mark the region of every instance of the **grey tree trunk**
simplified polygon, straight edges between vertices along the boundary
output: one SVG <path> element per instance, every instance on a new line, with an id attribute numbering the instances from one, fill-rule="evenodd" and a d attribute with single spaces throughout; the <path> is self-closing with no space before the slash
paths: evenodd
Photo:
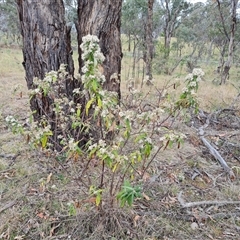
<path id="1" fill-rule="evenodd" d="M 120 84 L 121 62 L 122 57 L 121 40 L 120 28 L 121 18 L 121 14 L 122 0 L 78 0 L 78 21 L 77 25 L 78 35 L 78 42 L 79 46 L 82 42 L 82 37 L 89 34 L 95 35 L 99 38 L 101 50 L 105 57 L 105 61 L 103 63 L 103 73 L 105 76 L 106 80 L 104 88 L 108 90 L 117 92 L 120 100 Z M 83 63 L 81 57 L 82 53 L 80 47 L 79 50 L 79 66 L 80 70 Z"/>
<path id="2" fill-rule="evenodd" d="M 45 74 L 53 70 L 58 71 L 61 64 L 65 64 L 69 74 L 64 78 L 58 88 L 61 92 L 55 93 L 72 99 L 72 93 L 74 86 L 74 82 L 73 78 L 74 68 L 72 54 L 70 35 L 70 28 L 65 25 L 65 12 L 64 5 L 62 0 L 43 0 L 39 1 L 33 0 L 16 0 L 23 43 L 23 54 L 24 60 L 23 64 L 25 69 L 27 85 L 29 89 L 34 89 L 36 87 L 33 81 L 35 77 L 43 81 Z M 60 140 L 56 137 L 63 131 L 59 124 L 55 113 L 53 109 L 54 96 L 41 94 L 38 96 L 36 95 L 31 98 L 30 105 L 35 120 L 39 122 L 41 127 L 41 121 L 44 116 L 51 128 L 53 135 L 48 141 L 52 143 L 52 148 L 60 151 L 62 148 L 59 143 Z"/>
<path id="3" fill-rule="evenodd" d="M 233 60 L 234 45 L 235 35 L 237 23 L 237 10 L 238 0 L 231 0 L 231 21 L 232 19 L 231 26 L 231 30 L 229 42 L 228 51 L 228 58 L 224 65 L 222 74 L 221 79 L 221 84 L 225 84 L 229 76 L 229 72 L 231 68 Z"/>
<path id="4" fill-rule="evenodd" d="M 148 0 L 148 9 L 147 26 L 147 48 L 146 65 L 146 76 L 147 76 L 149 81 L 151 82 L 152 78 L 152 68 L 153 50 L 153 35 L 152 37 L 153 31 L 153 8 L 154 0 Z"/>
<path id="5" fill-rule="evenodd" d="M 23 54 L 24 60 L 23 64 L 25 69 L 27 85 L 29 89 L 34 88 L 33 79 L 36 77 L 40 79 L 44 78 L 46 73 L 52 70 L 57 71 L 61 64 L 66 64 L 69 75 L 73 77 L 74 67 L 71 53 L 72 53 L 70 38 L 70 29 L 67 29 L 65 22 L 65 15 L 64 5 L 62 0 L 43 0 L 39 1 L 31 0 L 16 0 L 17 4 L 21 31 L 23 42 Z M 35 111 L 35 118 L 37 119 L 41 117 L 41 115 L 47 115 L 51 114 L 49 108 L 51 99 L 47 98 L 42 100 L 41 107 L 35 98 L 31 100 L 31 107 L 32 111 Z M 73 86 L 73 81 L 71 77 L 66 80 L 65 90 L 67 95 L 71 95 Z"/>

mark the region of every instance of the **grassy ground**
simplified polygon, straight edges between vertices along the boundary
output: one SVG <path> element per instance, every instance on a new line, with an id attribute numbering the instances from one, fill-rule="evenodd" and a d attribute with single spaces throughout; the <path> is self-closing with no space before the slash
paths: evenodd
<path id="1" fill-rule="evenodd" d="M 240 203 L 234 205 L 231 201 L 240 201 L 240 193 L 239 132 L 239 125 L 232 127 L 232 123 L 239 124 L 240 114 L 238 103 L 235 111 L 214 113 L 213 121 L 206 130 L 206 134 L 209 140 L 220 152 L 235 174 L 235 179 L 230 179 L 220 165 L 203 145 L 196 132 L 191 126 L 184 123 L 182 119 L 177 119 L 174 128 L 185 133 L 187 138 L 183 146 L 179 149 L 175 148 L 163 151 L 156 156 L 145 180 L 143 186 L 145 197 L 136 201 L 133 208 L 120 208 L 109 209 L 106 205 L 106 210 L 100 214 L 91 200 L 86 196 L 78 182 L 74 179 L 81 167 L 81 163 L 61 160 L 60 164 L 54 157 L 30 149 L 22 137 L 13 134 L 8 130 L 4 119 L 9 114 L 16 115 L 24 122 L 27 117 L 29 108 L 27 91 L 21 62 L 22 57 L 20 49 L 9 49 L 1 48 L 0 53 L 0 199 L 0 239 L 88 239 L 163 239 L 167 240 L 239 239 L 240 231 Z M 213 70 L 206 66 L 201 66 L 206 73 L 205 80 L 201 82 L 199 91 L 200 107 L 208 111 L 230 106 L 238 92 L 236 88 L 230 83 L 225 86 L 219 86 L 212 83 L 213 76 Z M 183 69 L 182 72 L 168 76 L 155 76 L 155 82 L 158 87 L 163 86 L 166 82 L 171 83 L 180 82 L 180 87 L 176 90 L 172 87 L 170 92 L 173 99 L 181 91 L 186 73 Z M 127 99 L 128 92 L 127 88 L 128 80 L 124 78 L 129 67 L 131 59 L 125 58 L 122 77 L 122 85 L 123 99 Z M 198 117 L 192 120 L 199 126 L 205 122 Z M 146 92 L 151 89 L 148 85 L 141 90 Z M 189 208 L 184 203 L 197 203 Z M 139 78 L 135 87 L 140 89 Z M 236 85 L 234 78 L 231 82 Z M 203 201 L 216 201 L 211 203 Z"/>

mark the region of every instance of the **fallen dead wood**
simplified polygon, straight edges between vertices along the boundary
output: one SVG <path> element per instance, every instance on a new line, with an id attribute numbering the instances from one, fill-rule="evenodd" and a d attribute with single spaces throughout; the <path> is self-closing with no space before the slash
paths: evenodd
<path id="1" fill-rule="evenodd" d="M 204 129 L 207 128 L 210 122 L 210 120 L 212 116 L 212 114 L 211 114 L 207 117 L 206 122 L 203 126 L 198 129 L 198 134 L 204 145 L 208 148 L 210 152 L 214 157 L 221 165 L 225 171 L 225 172 L 229 174 L 231 180 L 235 179 L 235 175 L 232 170 L 227 164 L 225 160 L 224 160 L 220 154 L 207 140 L 203 135 L 204 135 Z M 202 111 L 201 114 L 203 114 Z M 206 117 L 205 114 L 204 116 Z"/>
<path id="2" fill-rule="evenodd" d="M 5 206 L 0 209 L 0 213 L 1 213 L 9 208 L 10 208 L 16 204 L 18 202 L 14 201 L 10 201 L 12 202 L 7 203 Z"/>
<path id="3" fill-rule="evenodd" d="M 209 150 L 212 155 L 213 155 L 215 159 L 219 161 L 224 170 L 228 173 L 231 179 L 235 179 L 235 175 L 232 170 L 227 164 L 226 162 L 222 157 L 218 151 L 207 141 L 205 137 L 201 136 L 200 137 L 200 138 L 204 144 Z"/>
<path id="4" fill-rule="evenodd" d="M 211 201 L 205 201 L 193 202 L 185 203 L 184 199 L 182 197 L 182 190 L 178 195 L 177 197 L 179 202 L 183 208 L 188 208 L 204 205 L 235 205 L 240 204 L 240 201 L 226 201 L 228 200 L 224 201 L 217 200 Z"/>

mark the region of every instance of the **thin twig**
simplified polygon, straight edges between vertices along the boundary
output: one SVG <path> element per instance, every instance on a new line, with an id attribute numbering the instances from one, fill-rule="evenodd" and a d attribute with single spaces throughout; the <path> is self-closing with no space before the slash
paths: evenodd
<path id="1" fill-rule="evenodd" d="M 142 178 L 149 167 L 150 165 L 153 161 L 161 149 L 162 149 L 163 145 L 162 145 L 160 146 L 159 147 L 155 153 L 152 157 L 150 161 L 149 161 L 147 165 L 144 169 L 142 174 L 141 175 Z"/>

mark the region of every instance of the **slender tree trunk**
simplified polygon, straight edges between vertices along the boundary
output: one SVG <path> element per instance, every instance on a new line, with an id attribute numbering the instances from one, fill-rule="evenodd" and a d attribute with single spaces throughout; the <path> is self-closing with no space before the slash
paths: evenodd
<path id="1" fill-rule="evenodd" d="M 146 65 L 146 76 L 147 76 L 149 81 L 151 82 L 152 78 L 152 67 L 153 49 L 153 35 L 152 37 L 153 31 L 153 8 L 154 0 L 148 0 L 148 8 L 147 25 L 147 48 Z"/>
<path id="2" fill-rule="evenodd" d="M 165 31 L 164 42 L 164 46 L 165 50 L 164 55 L 165 59 L 168 59 L 169 58 L 170 50 L 171 37 L 172 37 L 171 31 L 167 28 L 169 28 L 168 26 Z"/>
<path id="3" fill-rule="evenodd" d="M 121 42 L 120 27 L 122 0 L 78 0 L 78 23 L 77 27 L 78 33 L 78 42 L 79 46 L 82 42 L 82 37 L 89 34 L 97 36 L 100 40 L 100 44 L 101 50 L 105 57 L 105 61 L 103 63 L 103 73 L 105 76 L 106 80 L 104 88 L 110 91 L 114 91 L 118 93 L 120 99 L 120 83 L 121 63 L 122 55 Z M 79 50 L 79 67 L 81 68 L 83 64 L 81 57 L 82 53 L 80 47 Z"/>
<path id="4" fill-rule="evenodd" d="M 132 55 L 133 59 L 132 66 L 132 76 L 131 76 L 133 79 L 133 81 L 135 77 L 135 73 L 136 61 L 136 46 L 135 39 L 134 39 L 133 54 Z"/>
<path id="5" fill-rule="evenodd" d="M 208 50 L 207 58 L 207 62 L 208 64 L 213 54 L 214 38 L 210 43 Z"/>
<path id="6" fill-rule="evenodd" d="M 128 52 L 131 52 L 131 35 L 129 30 L 128 35 Z"/>
<path id="7" fill-rule="evenodd" d="M 221 78 L 221 84 L 225 84 L 229 76 L 229 72 L 232 64 L 233 59 L 234 45 L 235 32 L 236 32 L 237 19 L 236 15 L 237 17 L 236 9 L 237 11 L 238 0 L 231 0 L 231 21 L 232 19 L 231 28 L 231 32 L 229 41 L 228 54 L 228 58 L 224 65 L 224 66 Z"/>
<path id="8" fill-rule="evenodd" d="M 25 69 L 27 85 L 29 89 L 35 88 L 33 81 L 34 78 L 43 79 L 46 73 L 52 70 L 57 71 L 61 64 L 66 64 L 68 73 L 72 76 L 74 72 L 73 62 L 71 52 L 70 33 L 69 29 L 66 28 L 64 12 L 64 5 L 62 0 L 43 0 L 39 1 L 31 0 L 16 0 L 17 4 L 20 23 L 21 32 L 23 40 L 23 54 L 24 60 L 23 64 Z M 31 101 L 31 107 L 32 111 L 35 111 L 35 119 L 39 118 L 43 115 L 49 115 L 51 110 L 49 108 L 52 99 L 46 98 L 39 99 L 33 98 Z M 73 82 L 70 76 L 66 81 L 65 91 L 67 95 L 71 95 L 73 86 Z"/>

